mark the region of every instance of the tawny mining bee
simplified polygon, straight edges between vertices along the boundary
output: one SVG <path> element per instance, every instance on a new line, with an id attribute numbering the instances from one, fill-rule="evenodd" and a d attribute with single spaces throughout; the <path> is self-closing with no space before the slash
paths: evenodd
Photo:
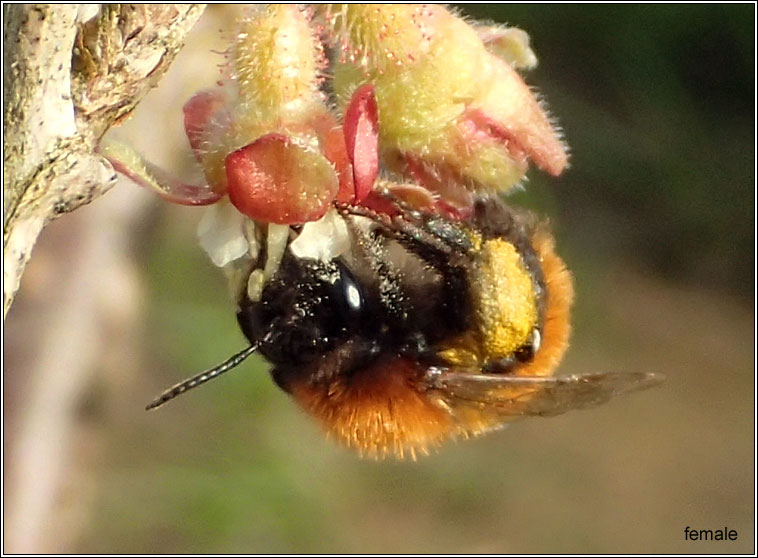
<path id="1" fill-rule="evenodd" d="M 371 456 L 424 454 L 448 438 L 480 435 L 522 416 L 545 416 L 602 403 L 612 396 L 654 385 L 660 376 L 646 373 L 553 375 L 567 347 L 573 291 L 571 276 L 555 252 L 552 234 L 533 215 L 507 205 L 501 196 L 524 176 L 528 161 L 557 176 L 568 163 L 565 145 L 540 104 L 515 70 L 536 63 L 525 33 L 513 29 L 472 26 L 440 6 L 326 5 L 303 9 L 290 5 L 271 5 L 243 19 L 231 52 L 226 86 L 199 93 L 185 105 L 185 125 L 190 144 L 209 185 L 189 186 L 166 179 L 127 148 L 104 145 L 103 151 L 121 171 L 183 204 L 213 204 L 201 225 L 201 243 L 230 279 L 240 327 L 251 345 L 222 364 L 172 387 L 147 406 L 149 410 L 235 367 L 256 351 L 270 361 L 274 381 L 339 441 Z"/>
<path id="2" fill-rule="evenodd" d="M 391 217 L 360 206 L 341 205 L 316 222 L 294 227 L 260 226 L 250 232 L 252 258 L 235 263 L 239 326 L 252 345 L 220 366 L 185 381 L 166 391 L 147 408 L 153 408 L 233 367 L 257 350 L 272 364 L 272 379 L 338 440 L 371 456 L 423 453 L 451 437 L 477 435 L 499 427 L 519 417 L 556 414 L 605 402 L 613 395 L 650 386 L 658 381 L 654 374 L 591 374 L 572 376 L 551 376 L 568 345 L 570 308 L 573 294 L 570 274 L 554 251 L 552 236 L 531 215 L 515 210 L 495 197 L 475 202 L 471 216 L 457 220 L 412 209 L 395 201 L 396 212 Z"/>

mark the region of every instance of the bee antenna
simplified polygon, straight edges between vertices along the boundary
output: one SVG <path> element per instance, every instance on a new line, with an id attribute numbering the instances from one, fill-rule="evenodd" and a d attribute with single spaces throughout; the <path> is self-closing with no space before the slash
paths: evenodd
<path id="1" fill-rule="evenodd" d="M 161 406 L 181 394 L 209 381 L 234 368 L 240 364 L 258 349 L 258 344 L 253 344 L 234 355 L 224 362 L 183 381 L 168 389 L 146 406 L 146 410 L 154 409 Z"/>

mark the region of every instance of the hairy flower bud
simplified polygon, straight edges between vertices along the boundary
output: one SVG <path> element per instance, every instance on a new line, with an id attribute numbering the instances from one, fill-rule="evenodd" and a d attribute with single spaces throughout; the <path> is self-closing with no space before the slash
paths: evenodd
<path id="1" fill-rule="evenodd" d="M 538 100 L 513 67 L 535 65 L 526 35 L 517 30 L 508 33 L 487 28 L 476 29 L 443 7 L 431 5 L 327 5 L 321 8 L 322 15 L 342 53 L 334 72 L 333 89 L 344 103 L 361 84 L 373 83 L 379 111 L 379 141 L 381 157 L 390 168 L 441 194 L 454 203 L 466 205 L 470 192 L 499 192 L 508 190 L 523 178 L 530 160 L 550 174 L 559 175 L 567 164 L 566 148 Z"/>

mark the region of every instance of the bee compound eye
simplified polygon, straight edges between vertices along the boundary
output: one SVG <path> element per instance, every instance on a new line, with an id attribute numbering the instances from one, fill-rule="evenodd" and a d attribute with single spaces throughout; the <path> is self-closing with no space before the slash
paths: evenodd
<path id="1" fill-rule="evenodd" d="M 356 323 L 360 318 L 365 306 L 365 298 L 362 290 L 357 280 L 351 271 L 341 262 L 337 264 L 339 271 L 339 278 L 334 284 L 330 294 L 331 302 L 334 306 L 345 327 L 349 327 Z"/>

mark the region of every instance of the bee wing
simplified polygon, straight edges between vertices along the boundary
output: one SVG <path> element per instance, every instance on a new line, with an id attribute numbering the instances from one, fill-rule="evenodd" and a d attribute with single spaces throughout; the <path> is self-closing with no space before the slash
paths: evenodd
<path id="1" fill-rule="evenodd" d="M 574 409 L 587 408 L 602 404 L 617 395 L 649 388 L 662 383 L 664 376 L 654 373 L 593 373 L 561 376 L 539 377 L 525 377 L 471 373 L 460 369 L 437 369 L 428 371 L 428 378 L 431 389 L 455 415 L 457 411 L 473 411 L 490 417 L 501 424 L 526 416 L 554 416 Z"/>

